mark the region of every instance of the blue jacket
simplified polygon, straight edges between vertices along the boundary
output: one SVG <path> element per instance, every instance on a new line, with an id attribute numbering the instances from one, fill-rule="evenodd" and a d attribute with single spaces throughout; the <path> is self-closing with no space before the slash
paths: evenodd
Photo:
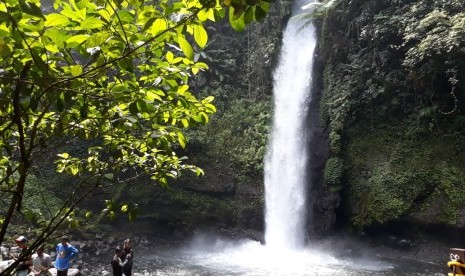
<path id="1" fill-rule="evenodd" d="M 64 246 L 60 243 L 59 243 L 56 248 L 57 257 L 55 262 L 55 266 L 57 270 L 68 270 L 70 266 L 70 260 L 77 257 L 78 253 L 78 251 L 75 247 L 70 244 L 68 244 Z"/>

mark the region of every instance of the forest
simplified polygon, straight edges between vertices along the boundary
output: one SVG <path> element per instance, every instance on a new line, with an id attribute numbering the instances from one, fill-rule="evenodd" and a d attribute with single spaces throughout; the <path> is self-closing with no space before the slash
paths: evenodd
<path id="1" fill-rule="evenodd" d="M 316 10 L 298 18 L 290 18 L 291 1 L 157 1 L 156 5 L 144 0 L 54 0 L 6 0 L 0 4 L 0 245 L 9 243 L 21 232 L 33 237 L 31 252 L 41 244 L 53 243 L 63 231 L 82 238 L 104 232 L 114 236 L 122 231 L 187 235 L 203 228 L 232 231 L 261 240 L 264 227 L 263 161 L 272 124 L 272 72 L 276 66 L 283 26 L 290 20 L 314 21 L 319 31 L 312 85 L 319 101 L 311 104 L 314 111 L 311 124 L 319 124 L 320 147 L 326 148 L 311 169 L 317 171 L 310 193 L 314 199 L 311 216 L 319 223 L 308 227 L 308 232 L 323 237 L 340 228 L 358 231 L 381 228 L 385 231 L 398 222 L 451 229 L 464 229 L 465 198 L 461 193 L 465 187 L 465 84 L 465 2 L 458 0 L 322 0 Z"/>

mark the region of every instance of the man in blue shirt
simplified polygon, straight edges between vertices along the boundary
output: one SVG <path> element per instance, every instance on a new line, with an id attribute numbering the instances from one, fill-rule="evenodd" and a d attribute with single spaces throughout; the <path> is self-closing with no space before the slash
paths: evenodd
<path id="1" fill-rule="evenodd" d="M 67 236 L 63 236 L 61 239 L 61 243 L 58 244 L 56 248 L 57 257 L 55 263 L 55 267 L 57 270 L 57 276 L 67 276 L 67 273 L 70 266 L 70 260 L 76 258 L 78 254 L 78 250 L 75 247 L 68 243 L 69 240 Z"/>

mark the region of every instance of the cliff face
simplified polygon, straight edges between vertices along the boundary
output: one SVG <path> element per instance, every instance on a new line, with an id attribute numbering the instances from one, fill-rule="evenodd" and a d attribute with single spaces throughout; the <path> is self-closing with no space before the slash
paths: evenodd
<path id="1" fill-rule="evenodd" d="M 327 183 L 343 197 L 338 219 L 346 224 L 365 227 L 403 220 L 423 224 L 440 224 L 464 227 L 465 197 L 461 196 L 465 186 L 464 178 L 465 150 L 465 84 L 465 17 L 463 1 L 422 0 L 394 1 L 343 0 L 328 10 L 322 22 L 320 47 L 324 61 L 324 90 L 321 105 L 323 120 L 330 129 L 330 157 L 326 164 L 325 178 Z"/>

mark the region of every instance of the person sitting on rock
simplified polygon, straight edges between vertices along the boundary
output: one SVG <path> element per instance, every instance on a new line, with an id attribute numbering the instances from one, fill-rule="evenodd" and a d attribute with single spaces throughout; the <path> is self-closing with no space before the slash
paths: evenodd
<path id="1" fill-rule="evenodd" d="M 42 245 L 38 247 L 36 254 L 33 255 L 33 267 L 35 272 L 34 273 L 35 276 L 44 276 L 48 275 L 48 269 L 53 268 L 52 261 L 52 260 L 49 254 L 45 253 L 44 252 L 44 246 Z"/>

